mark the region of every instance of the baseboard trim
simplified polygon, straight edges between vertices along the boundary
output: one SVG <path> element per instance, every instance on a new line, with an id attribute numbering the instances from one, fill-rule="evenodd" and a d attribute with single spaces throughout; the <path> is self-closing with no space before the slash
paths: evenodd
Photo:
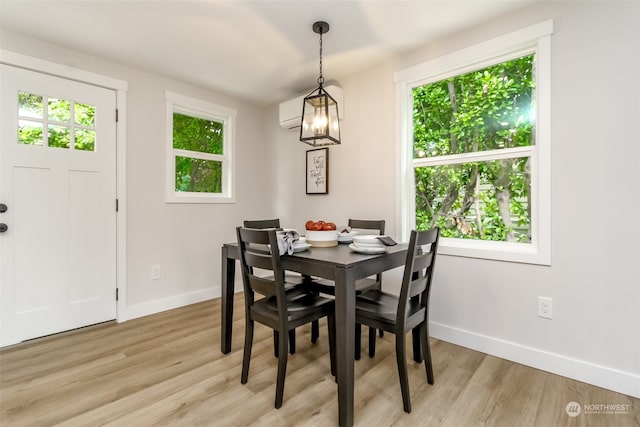
<path id="1" fill-rule="evenodd" d="M 127 307 L 127 319 L 129 320 L 169 310 L 196 303 L 220 297 L 220 287 L 212 287 L 164 298 L 153 300 L 138 304 L 131 305 Z"/>
<path id="2" fill-rule="evenodd" d="M 640 399 L 640 375 L 549 352 L 508 341 L 460 329 L 435 322 L 430 322 L 430 335 L 435 338 L 518 363 L 600 387 L 635 397 Z"/>

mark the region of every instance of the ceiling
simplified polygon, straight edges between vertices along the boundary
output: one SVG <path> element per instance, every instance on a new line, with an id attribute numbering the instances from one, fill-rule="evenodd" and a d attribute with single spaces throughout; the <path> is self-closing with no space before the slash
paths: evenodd
<path id="1" fill-rule="evenodd" d="M 78 0 L 66 1 L 0 0 L 0 28 L 179 80 L 190 84 L 240 97 L 265 106 L 312 89 L 316 86 L 319 63 L 319 36 L 312 31 L 312 23 L 321 19 L 330 23 L 331 29 L 323 38 L 323 74 L 328 82 L 338 82 L 381 61 L 415 48 L 432 40 L 472 27 L 483 21 L 521 7 L 534 0 L 447 0 L 443 1 L 427 0 L 252 0 L 147 1 L 137 0 Z"/>

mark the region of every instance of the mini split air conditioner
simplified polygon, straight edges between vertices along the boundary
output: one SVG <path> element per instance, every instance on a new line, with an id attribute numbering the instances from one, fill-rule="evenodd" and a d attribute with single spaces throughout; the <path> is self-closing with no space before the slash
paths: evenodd
<path id="1" fill-rule="evenodd" d="M 301 126 L 301 118 L 303 101 L 308 92 L 302 95 L 290 100 L 281 103 L 279 107 L 279 120 L 282 128 L 293 129 Z M 338 106 L 338 111 L 339 119 L 343 121 L 344 113 L 343 90 L 339 87 L 332 85 L 324 86 L 324 88 L 335 100 Z"/>

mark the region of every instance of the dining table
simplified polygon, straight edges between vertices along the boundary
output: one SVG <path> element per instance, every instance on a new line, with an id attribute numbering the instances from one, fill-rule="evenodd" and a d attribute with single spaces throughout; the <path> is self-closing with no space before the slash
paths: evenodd
<path id="1" fill-rule="evenodd" d="M 407 244 L 399 244 L 386 247 L 385 253 L 371 254 L 356 253 L 346 243 L 331 247 L 312 247 L 304 251 L 281 256 L 282 269 L 333 281 L 335 285 L 335 315 L 336 325 L 340 325 L 336 330 L 336 378 L 338 389 L 338 413 L 339 426 L 350 427 L 354 422 L 354 365 L 356 280 L 399 267 L 405 264 L 407 252 Z M 237 242 L 223 244 L 222 248 L 221 331 L 221 351 L 226 354 L 231 351 L 235 273 L 236 260 L 240 260 L 240 252 Z M 414 359 L 416 350 L 414 343 Z"/>

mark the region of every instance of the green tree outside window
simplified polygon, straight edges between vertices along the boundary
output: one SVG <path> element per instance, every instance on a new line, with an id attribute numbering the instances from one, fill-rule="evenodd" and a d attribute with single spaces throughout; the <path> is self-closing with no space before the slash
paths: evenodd
<path id="1" fill-rule="evenodd" d="M 516 150 L 521 147 L 532 147 L 535 143 L 535 104 L 534 55 L 528 55 L 482 69 L 418 87 L 413 89 L 413 154 L 414 162 L 416 227 L 421 230 L 439 226 L 444 237 L 531 243 L 531 192 L 530 151 Z M 464 161 L 468 153 L 484 153 L 486 161 Z"/>
<path id="2" fill-rule="evenodd" d="M 175 155 L 175 192 L 222 193 L 222 162 L 213 159 L 201 158 L 202 153 L 212 155 L 223 155 L 223 123 L 173 112 L 173 148 L 179 150 L 181 155 Z"/>

